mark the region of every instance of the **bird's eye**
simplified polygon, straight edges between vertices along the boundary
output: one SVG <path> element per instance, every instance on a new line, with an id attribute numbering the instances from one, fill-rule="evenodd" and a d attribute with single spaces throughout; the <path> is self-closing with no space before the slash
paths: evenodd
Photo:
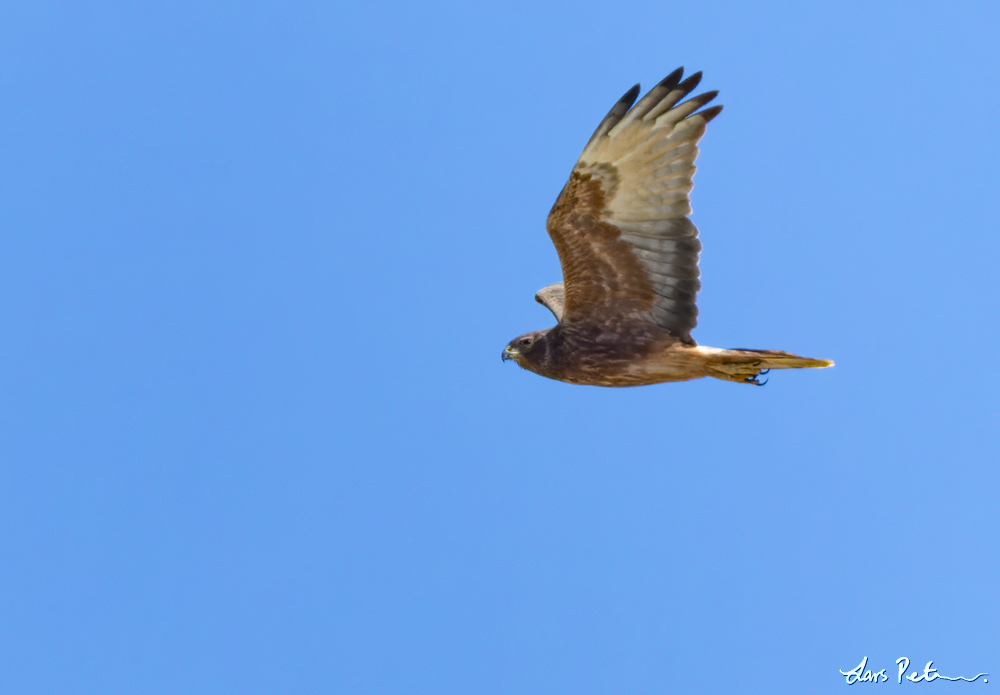
<path id="1" fill-rule="evenodd" d="M 532 341 L 531 338 L 525 338 L 522 340 L 522 344 L 526 346 L 530 345 Z"/>

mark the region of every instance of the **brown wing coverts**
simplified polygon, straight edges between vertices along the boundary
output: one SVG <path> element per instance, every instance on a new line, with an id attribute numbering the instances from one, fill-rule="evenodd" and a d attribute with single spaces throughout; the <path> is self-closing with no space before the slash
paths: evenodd
<path id="1" fill-rule="evenodd" d="M 639 92 L 638 85 L 627 92 L 602 121 L 585 148 L 550 213 L 546 227 L 560 256 L 565 286 L 565 303 L 562 323 L 585 321 L 607 322 L 615 318 L 633 318 L 657 324 L 682 341 L 693 344 L 689 334 L 697 321 L 696 294 L 700 288 L 698 258 L 701 247 L 695 226 L 687 218 L 698 143 L 708 122 L 722 110 L 721 105 L 697 112 L 718 93 L 706 93 L 677 104 L 697 86 L 701 76 L 699 72 L 681 82 L 681 68 L 663 80 L 632 107 Z"/>

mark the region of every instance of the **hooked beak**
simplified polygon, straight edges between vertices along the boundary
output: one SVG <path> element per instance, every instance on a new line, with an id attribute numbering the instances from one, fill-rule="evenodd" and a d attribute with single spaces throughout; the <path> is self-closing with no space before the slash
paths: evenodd
<path id="1" fill-rule="evenodd" d="M 508 344 L 504 349 L 502 353 L 502 361 L 504 362 L 510 360 L 515 359 L 518 353 Z"/>

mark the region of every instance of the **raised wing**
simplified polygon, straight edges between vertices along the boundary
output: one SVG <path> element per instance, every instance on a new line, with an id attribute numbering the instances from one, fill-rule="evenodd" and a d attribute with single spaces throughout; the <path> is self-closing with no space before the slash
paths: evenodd
<path id="1" fill-rule="evenodd" d="M 564 301 L 564 284 L 561 282 L 543 288 L 536 293 L 535 300 L 550 310 L 558 321 L 562 320 Z"/>
<path id="2" fill-rule="evenodd" d="M 711 91 L 677 104 L 699 84 L 701 72 L 681 81 L 683 69 L 677 69 L 632 106 L 639 92 L 638 84 L 628 91 L 606 116 L 592 136 L 548 216 L 547 229 L 560 257 L 566 293 L 561 323 L 631 318 L 655 323 L 686 343 L 695 344 L 689 334 L 697 322 L 696 294 L 700 288 L 698 258 L 701 247 L 696 226 L 687 218 L 691 211 L 689 198 L 699 142 L 709 122 L 723 109 L 720 105 L 697 112 L 718 94 Z"/>

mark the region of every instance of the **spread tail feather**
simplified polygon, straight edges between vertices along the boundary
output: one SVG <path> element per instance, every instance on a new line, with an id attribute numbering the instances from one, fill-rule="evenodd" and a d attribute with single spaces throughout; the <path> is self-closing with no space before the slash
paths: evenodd
<path id="1" fill-rule="evenodd" d="M 772 369 L 811 368 L 822 368 L 834 366 L 834 362 L 829 360 L 804 357 L 786 352 L 774 350 L 726 349 L 703 347 L 699 346 L 698 350 L 706 354 L 706 365 L 709 376 L 723 380 L 741 383 L 760 384 L 756 377 Z"/>

